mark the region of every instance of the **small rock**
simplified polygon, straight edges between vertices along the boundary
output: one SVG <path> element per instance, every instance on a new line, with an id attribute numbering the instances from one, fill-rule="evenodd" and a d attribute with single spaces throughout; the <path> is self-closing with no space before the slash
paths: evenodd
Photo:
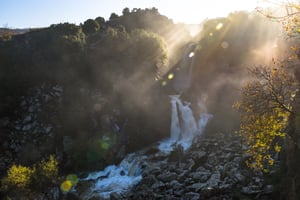
<path id="1" fill-rule="evenodd" d="M 182 190 L 175 190 L 173 193 L 175 196 L 182 197 L 184 192 L 183 188 Z"/>
<path id="2" fill-rule="evenodd" d="M 253 185 L 252 186 L 248 186 L 242 187 L 241 192 L 244 194 L 250 195 L 257 194 L 261 193 L 263 191 L 260 189 L 261 188 Z"/>
<path id="3" fill-rule="evenodd" d="M 233 179 L 237 182 L 243 182 L 245 179 L 245 177 L 238 172 L 239 173 L 234 174 L 234 175 Z"/>
<path id="4" fill-rule="evenodd" d="M 57 86 L 53 86 L 52 89 L 58 92 L 63 92 L 63 88 L 61 86 L 55 85 Z"/>
<path id="5" fill-rule="evenodd" d="M 173 180 L 177 179 L 177 174 L 175 173 L 167 173 L 165 174 L 160 174 L 157 178 L 164 182 L 169 182 Z"/>
<path id="6" fill-rule="evenodd" d="M 189 170 L 190 172 L 192 170 L 195 165 L 195 163 L 193 159 L 189 159 L 187 163 L 186 164 L 185 168 Z"/>
<path id="7" fill-rule="evenodd" d="M 159 181 L 155 183 L 150 187 L 155 190 L 159 189 L 163 189 L 165 186 L 165 184 L 163 182 Z"/>
<path id="8" fill-rule="evenodd" d="M 121 199 L 121 195 L 115 192 L 112 192 L 110 195 L 110 199 L 113 200 L 117 200 Z"/>
<path id="9" fill-rule="evenodd" d="M 182 183 L 181 185 L 177 180 L 174 180 L 170 182 L 169 185 L 175 190 L 177 190 L 182 187 Z"/>
<path id="10" fill-rule="evenodd" d="M 195 173 L 191 173 L 190 176 L 191 178 L 197 181 L 203 182 L 202 183 L 207 181 L 209 178 L 211 174 L 212 173 L 206 172 L 193 172 Z"/>
<path id="11" fill-rule="evenodd" d="M 30 124 L 26 124 L 28 125 L 23 126 L 22 131 L 28 131 L 32 129 L 32 125 Z"/>
<path id="12" fill-rule="evenodd" d="M 272 193 L 274 189 L 273 185 L 266 185 L 264 189 L 264 193 L 267 194 L 271 194 Z"/>
<path id="13" fill-rule="evenodd" d="M 188 185 L 188 189 L 189 189 L 195 192 L 199 192 L 202 188 L 206 187 L 206 184 L 202 183 L 195 183 L 193 184 L 189 186 Z"/>
<path id="14" fill-rule="evenodd" d="M 44 130 L 46 134 L 49 134 L 51 132 L 52 128 L 50 125 L 49 127 L 45 127 Z"/>
<path id="15" fill-rule="evenodd" d="M 219 188 L 222 192 L 227 193 L 231 192 L 232 188 L 232 184 L 221 184 L 219 187 Z"/>
<path id="16" fill-rule="evenodd" d="M 26 123 L 30 122 L 32 119 L 33 118 L 29 115 L 27 115 L 24 119 L 24 121 L 22 122 Z"/>
<path id="17" fill-rule="evenodd" d="M 36 111 L 37 109 L 35 106 L 31 105 L 30 107 L 29 105 L 28 112 L 32 113 Z"/>
<path id="18" fill-rule="evenodd" d="M 50 102 L 49 101 L 51 98 L 51 96 L 47 94 L 45 94 L 44 96 L 43 94 L 44 102 L 48 103 L 46 102 Z"/>
<path id="19" fill-rule="evenodd" d="M 199 200 L 200 198 L 200 194 L 198 193 L 193 192 L 189 192 L 185 194 L 184 194 L 182 199 L 195 200 Z"/>
<path id="20" fill-rule="evenodd" d="M 218 186 L 218 185 L 220 181 L 220 174 L 218 173 L 214 173 L 216 174 L 212 174 L 210 178 L 207 182 L 208 186 L 213 187 L 213 188 Z"/>
<path id="21" fill-rule="evenodd" d="M 11 149 L 15 150 L 17 145 L 15 143 L 11 143 L 10 145 L 10 149 Z"/>
<path id="22" fill-rule="evenodd" d="M 60 198 L 60 191 L 58 187 L 55 187 L 51 189 L 47 192 L 47 197 L 50 199 L 55 200 L 59 200 Z"/>

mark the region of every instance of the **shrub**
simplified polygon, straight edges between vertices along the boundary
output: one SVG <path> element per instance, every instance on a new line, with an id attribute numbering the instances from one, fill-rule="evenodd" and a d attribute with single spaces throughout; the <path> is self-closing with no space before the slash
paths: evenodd
<path id="1" fill-rule="evenodd" d="M 58 175 L 58 162 L 54 156 L 52 155 L 50 155 L 48 159 L 49 160 L 42 159 L 39 163 L 34 166 L 35 170 L 35 174 L 34 172 L 32 179 L 32 189 L 38 190 L 39 191 L 45 189 L 50 186 L 57 183 Z"/>
<path id="2" fill-rule="evenodd" d="M 38 191 L 45 189 L 52 185 L 51 183 L 56 183 L 58 176 L 58 162 L 54 156 L 50 155 L 48 160 L 43 160 L 38 163 L 32 167 L 28 167 L 20 165 L 15 165 L 11 166 L 7 172 L 7 176 L 2 179 L 2 185 L 1 190 L 5 192 L 12 191 L 16 189 L 18 190 L 25 191 L 37 190 Z"/>
<path id="3" fill-rule="evenodd" d="M 7 174 L 7 182 L 10 186 L 15 187 L 20 189 L 24 189 L 28 187 L 28 186 L 31 182 L 32 178 L 33 173 L 34 175 L 35 170 L 25 166 L 17 165 L 14 164 L 8 171 Z"/>
<path id="4" fill-rule="evenodd" d="M 38 175 L 45 177 L 49 179 L 49 178 L 53 178 L 57 177 L 58 173 L 58 162 L 54 156 L 52 155 L 50 155 L 48 160 L 42 160 L 38 165 L 38 170 L 40 174 Z"/>

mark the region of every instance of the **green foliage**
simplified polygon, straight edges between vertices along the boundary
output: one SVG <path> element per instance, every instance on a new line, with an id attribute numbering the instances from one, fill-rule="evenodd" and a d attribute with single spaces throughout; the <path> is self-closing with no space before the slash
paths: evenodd
<path id="1" fill-rule="evenodd" d="M 100 29 L 103 24 L 104 26 L 105 21 L 106 20 L 102 17 L 98 17 L 94 20 L 100 25 Z"/>
<path id="2" fill-rule="evenodd" d="M 87 163 L 91 166 L 101 159 L 110 161 L 114 159 L 112 149 L 113 144 L 99 136 L 96 141 L 88 141 L 90 145 L 86 144 L 79 135 L 83 133 L 90 134 L 90 138 L 94 138 L 97 131 L 108 131 L 103 129 L 101 118 L 103 111 L 95 111 L 94 105 L 98 103 L 94 98 L 92 92 L 96 91 L 102 99 L 108 99 L 111 103 L 104 109 L 113 110 L 117 104 L 122 115 L 117 121 L 121 126 L 129 115 L 129 125 L 126 131 L 130 132 L 132 138 L 139 139 L 143 137 L 141 133 L 148 134 L 144 131 L 149 131 L 148 139 L 143 138 L 143 143 L 136 143 L 131 145 L 142 145 L 148 142 L 153 142 L 156 138 L 149 134 L 155 132 L 154 134 L 167 133 L 166 129 L 153 125 L 153 117 L 145 120 L 146 116 L 156 115 L 145 111 L 147 109 L 152 112 L 154 108 L 160 111 L 168 108 L 159 102 L 161 101 L 155 79 L 161 71 L 166 71 L 168 56 L 166 38 L 170 41 L 169 45 L 174 46 L 174 40 L 180 38 L 181 45 L 185 43 L 189 38 L 182 27 L 178 28 L 170 19 L 159 14 L 157 9 L 135 9 L 131 11 L 125 8 L 123 17 L 113 14 L 109 21 L 105 22 L 104 18 L 99 17 L 94 20 L 87 20 L 85 24 L 80 26 L 68 23 L 55 24 L 45 28 L 32 30 L 24 34 L 12 36 L 9 41 L 1 41 L 0 46 L 0 113 L 4 116 L 14 115 L 15 108 L 19 105 L 18 100 L 32 87 L 44 84 L 59 84 L 64 88 L 64 92 L 59 113 L 55 116 L 64 128 L 63 131 L 57 130 L 56 135 L 58 139 L 63 135 L 69 135 L 75 140 L 77 150 L 68 154 L 74 160 L 71 167 L 77 167 L 77 163 Z M 33 177 L 34 182 L 41 178 L 46 181 L 55 171 L 50 170 L 52 165 L 44 161 L 44 168 L 37 164 L 35 166 L 36 173 Z M 159 116 L 154 119 L 161 123 L 166 117 Z M 88 94 L 81 94 L 81 88 L 88 88 Z M 96 123 L 91 123 L 91 118 L 96 119 Z M 43 186 L 39 183 L 38 188 Z M 139 124 L 134 122 L 140 120 Z M 158 103 L 162 109 L 158 108 Z"/>
<path id="3" fill-rule="evenodd" d="M 86 43 L 85 42 L 85 35 L 82 31 L 81 27 L 74 24 L 65 23 L 63 24 L 52 25 L 50 28 L 50 31 L 52 39 L 52 45 L 54 45 L 51 50 L 56 50 L 54 51 L 60 50 L 59 53 L 63 53 L 64 54 L 68 52 L 77 52 L 83 49 Z"/>
<path id="4" fill-rule="evenodd" d="M 100 25 L 99 24 L 96 20 L 89 19 L 85 21 L 82 27 L 84 33 L 87 34 L 91 34 L 96 32 L 100 29 Z"/>
<path id="5" fill-rule="evenodd" d="M 112 13 L 109 18 L 109 20 L 112 20 L 110 21 L 118 19 L 119 17 L 116 13 Z"/>
<path id="6" fill-rule="evenodd" d="M 134 29 L 130 35 L 131 37 L 131 46 L 133 46 L 135 50 L 132 54 L 131 56 L 135 58 L 136 58 L 136 60 L 141 62 L 143 61 L 147 61 L 150 63 L 152 63 L 157 66 L 166 66 L 167 62 L 167 47 L 165 41 L 157 34 L 140 29 Z M 153 74 L 157 73 L 158 72 L 154 71 L 151 73 Z"/>
<path id="7" fill-rule="evenodd" d="M 257 67 L 251 70 L 251 71 L 254 76 L 254 80 L 253 80 L 242 88 L 242 95 L 239 101 L 234 106 L 242 115 L 240 130 L 240 132 L 245 144 L 249 148 L 246 152 L 251 154 L 250 159 L 245 163 L 251 168 L 257 170 L 268 170 L 268 168 L 274 164 L 274 155 L 280 152 L 282 141 L 286 136 L 286 128 L 288 124 L 288 119 L 291 114 L 293 114 L 293 103 L 295 95 L 298 89 L 298 84 L 294 77 L 282 67 L 277 68 Z"/>

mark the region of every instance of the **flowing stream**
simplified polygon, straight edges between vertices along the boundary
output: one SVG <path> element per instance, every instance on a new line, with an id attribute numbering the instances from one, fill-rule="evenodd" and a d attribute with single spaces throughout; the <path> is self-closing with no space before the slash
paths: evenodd
<path id="1" fill-rule="evenodd" d="M 146 156 L 138 153 L 131 153 L 133 154 L 128 154 L 118 166 L 114 165 L 111 165 L 107 167 L 102 171 L 90 173 L 87 178 L 83 179 L 84 181 L 94 180 L 95 182 L 94 186 L 91 189 L 91 194 L 99 196 L 105 199 L 109 199 L 112 192 L 121 194 L 121 193 L 125 192 L 142 179 L 142 170 L 140 165 L 143 160 L 146 159 Z M 180 144 L 186 151 L 191 145 L 194 137 L 202 134 L 207 122 L 211 119 L 212 115 L 208 113 L 201 113 L 197 121 L 195 118 L 188 102 L 183 103 L 178 96 L 174 95 L 171 98 L 172 113 L 171 114 L 171 129 L 170 138 L 160 142 L 158 146 L 159 150 L 165 153 L 170 153 L 173 149 L 174 144 Z M 201 102 L 197 104 L 203 106 Z"/>
<path id="2" fill-rule="evenodd" d="M 134 154 L 128 154 L 122 161 L 118 166 L 114 165 L 111 165 L 107 167 L 102 171 L 90 173 L 87 178 L 83 179 L 84 181 L 94 180 L 96 181 L 90 192 L 94 196 L 99 196 L 105 199 L 109 199 L 112 192 L 113 193 L 117 193 L 121 194 L 127 190 L 132 186 L 136 184 L 142 179 L 141 175 L 142 171 L 139 164 L 143 160 L 144 156 L 142 156 L 132 153 Z"/>

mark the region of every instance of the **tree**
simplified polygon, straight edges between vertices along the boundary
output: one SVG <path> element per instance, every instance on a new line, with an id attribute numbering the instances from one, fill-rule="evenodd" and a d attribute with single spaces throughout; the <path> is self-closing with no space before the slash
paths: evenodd
<path id="1" fill-rule="evenodd" d="M 129 7 L 128 9 L 127 7 L 123 9 L 122 13 L 125 17 L 125 15 L 129 15 L 130 13 Z"/>
<path id="2" fill-rule="evenodd" d="M 102 17 L 98 17 L 94 20 L 97 22 L 99 22 L 97 23 L 101 26 L 100 27 L 105 23 L 105 19 Z"/>
<path id="3" fill-rule="evenodd" d="M 130 54 L 133 58 L 137 60 L 141 63 L 143 63 L 148 62 L 150 67 L 149 69 L 143 69 L 145 75 L 146 74 L 155 76 L 162 71 L 166 69 L 164 69 L 167 65 L 168 57 L 167 50 L 167 46 L 165 40 L 159 35 L 155 33 L 141 29 L 136 29 L 131 32 L 131 44 L 135 49 L 135 51 Z"/>
<path id="4" fill-rule="evenodd" d="M 116 13 L 111 13 L 111 14 L 109 18 L 110 21 L 120 18 L 119 17 Z"/>
<path id="5" fill-rule="evenodd" d="M 273 1 L 268 1 L 271 7 L 271 8 L 267 9 L 258 7 L 256 10 L 263 15 L 273 21 L 282 22 L 284 26 L 289 33 L 294 33 L 298 31 L 298 29 L 293 29 L 296 27 L 300 27 L 296 25 L 299 24 L 300 5 L 300 1 L 293 1 L 287 0 L 283 1 L 275 0 L 271 0 Z M 280 10 L 280 12 L 277 11 Z"/>
<path id="6" fill-rule="evenodd" d="M 99 24 L 96 20 L 89 19 L 85 21 L 82 27 L 84 33 L 88 35 L 96 32 L 100 29 L 100 25 Z"/>
<path id="7" fill-rule="evenodd" d="M 294 114 L 293 107 L 296 94 L 298 90 L 298 83 L 294 76 L 283 67 L 268 67 L 255 67 L 249 71 L 253 76 L 252 80 L 242 88 L 240 100 L 233 106 L 242 114 L 241 118 L 240 133 L 246 146 L 248 147 L 247 152 L 251 154 L 251 157 L 245 162 L 249 167 L 258 170 L 268 170 L 268 168 L 274 164 L 274 155 L 280 152 L 282 144 L 282 140 L 288 135 L 286 130 L 289 117 Z"/>
<path id="8" fill-rule="evenodd" d="M 286 142 L 284 155 L 285 159 L 281 163 L 281 176 L 284 177 L 279 184 L 280 190 L 284 199 L 291 199 L 295 200 L 300 198 L 299 189 L 300 191 L 300 184 L 298 178 L 300 175 L 299 167 L 300 159 L 300 137 L 299 133 L 300 129 L 300 104 L 299 91 L 295 96 L 295 101 L 293 109 L 293 115 L 290 117 L 288 122 L 289 126 L 288 137 L 286 138 Z M 299 68 L 300 50 L 299 38 L 300 34 L 300 1 L 293 1 L 289 0 L 283 1 L 274 0 L 270 3 L 276 4 L 277 8 L 273 10 L 258 9 L 258 11 L 269 19 L 269 20 L 278 22 L 282 24 L 284 29 L 285 29 L 287 38 L 286 43 L 289 43 L 291 49 L 294 53 L 290 53 L 290 61 L 294 62 L 293 64 L 295 68 L 295 76 L 298 81 L 300 81 L 300 70 Z M 273 11 L 280 10 L 278 7 L 282 7 L 280 14 Z"/>

